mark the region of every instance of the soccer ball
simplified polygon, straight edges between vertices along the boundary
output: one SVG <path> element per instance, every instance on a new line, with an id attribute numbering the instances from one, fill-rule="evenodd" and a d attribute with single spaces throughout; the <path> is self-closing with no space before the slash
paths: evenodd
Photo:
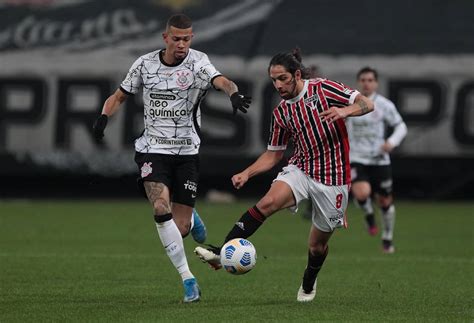
<path id="1" fill-rule="evenodd" d="M 235 275 L 239 275 L 244 274 L 250 271 L 256 264 L 256 250 L 251 242 L 245 239 L 241 238 L 237 238 L 229 241 L 222 247 L 221 252 L 221 263 L 225 270 L 230 273 Z"/>

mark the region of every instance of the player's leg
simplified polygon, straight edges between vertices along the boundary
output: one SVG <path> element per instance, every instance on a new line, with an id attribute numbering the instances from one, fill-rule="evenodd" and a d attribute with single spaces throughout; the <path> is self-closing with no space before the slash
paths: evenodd
<path id="1" fill-rule="evenodd" d="M 325 260 L 328 253 L 328 243 L 333 231 L 337 228 L 347 226 L 345 215 L 348 202 L 348 185 L 336 186 L 327 186 L 315 181 L 311 180 L 309 186 L 311 201 L 313 206 L 312 223 L 309 240 L 308 261 L 303 277 L 303 281 L 298 291 L 297 300 L 303 302 L 312 301 L 316 294 L 317 276 Z"/>
<path id="2" fill-rule="evenodd" d="M 229 232 L 224 240 L 224 244 L 229 241 L 236 238 L 242 238 L 246 239 L 256 232 L 258 228 L 262 225 L 266 218 L 270 216 L 278 210 L 295 205 L 295 200 L 291 189 L 286 182 L 279 181 L 275 181 L 272 185 L 270 189 L 265 195 L 257 204 L 246 211 L 234 225 Z M 221 268 L 220 257 L 220 252 L 221 246 L 210 246 L 210 248 L 206 249 L 202 247 L 196 247 L 194 251 L 197 256 L 204 262 L 209 264 L 211 268 L 217 270 Z"/>
<path id="3" fill-rule="evenodd" d="M 197 155 L 193 155 L 189 156 L 181 156 L 174 164 L 174 175 L 172 204 L 173 216 L 183 237 L 186 237 L 190 231 L 194 240 L 199 243 L 204 243 L 207 236 L 207 231 L 204 222 L 194 208 L 197 196 L 199 175 L 199 160 Z"/>
<path id="4" fill-rule="evenodd" d="M 395 211 L 395 207 L 393 203 L 392 186 L 391 166 L 377 166 L 375 174 L 376 183 L 374 186 L 374 190 L 376 194 L 377 203 L 380 208 L 381 212 L 383 226 L 382 237 L 382 241 L 383 251 L 386 253 L 393 253 L 395 250 L 393 243 L 393 236 L 396 212 Z"/>
<path id="5" fill-rule="evenodd" d="M 149 200 L 153 208 L 156 227 L 161 241 L 168 256 L 182 278 L 185 291 L 184 302 L 191 302 L 198 301 L 200 297 L 200 291 L 195 279 L 189 268 L 184 249 L 182 236 L 174 220 L 171 212 L 170 195 L 168 187 L 162 183 L 145 181 L 144 186 Z"/>
<path id="6" fill-rule="evenodd" d="M 328 253 L 328 242 L 333 232 L 325 232 L 318 229 L 313 224 L 310 231 L 308 256 L 307 265 L 303 277 L 303 282 L 298 292 L 297 299 L 298 301 L 303 302 L 312 301 L 316 294 L 317 276 L 322 267 Z"/>
<path id="7" fill-rule="evenodd" d="M 246 211 L 234 225 L 225 238 L 224 243 L 236 238 L 247 238 L 254 234 L 267 218 L 279 210 L 295 205 L 295 199 L 291 187 L 285 182 L 277 180 L 271 185 L 269 190 L 259 201 L 256 205 Z"/>
<path id="8" fill-rule="evenodd" d="M 351 190 L 353 196 L 358 206 L 362 209 L 364 213 L 368 231 L 369 234 L 374 236 L 378 233 L 378 229 L 376 223 L 374 214 L 374 210 L 372 204 L 371 196 L 372 190 L 371 185 L 369 179 L 368 167 L 364 165 L 356 163 L 352 163 L 351 166 L 352 183 Z"/>
<path id="9" fill-rule="evenodd" d="M 261 226 L 267 217 L 284 208 L 295 207 L 293 211 L 297 211 L 297 206 L 301 200 L 306 199 L 308 194 L 305 188 L 306 179 L 306 175 L 300 171 L 296 166 L 289 166 L 284 168 L 284 171 L 279 174 L 264 197 L 253 207 L 247 210 L 233 226 L 225 238 L 224 243 L 236 238 L 248 238 Z M 195 250 L 196 255 L 204 262 L 208 263 L 212 268 L 217 269 L 221 268 L 220 261 L 220 247 L 213 247 L 206 249 L 198 246 Z"/>

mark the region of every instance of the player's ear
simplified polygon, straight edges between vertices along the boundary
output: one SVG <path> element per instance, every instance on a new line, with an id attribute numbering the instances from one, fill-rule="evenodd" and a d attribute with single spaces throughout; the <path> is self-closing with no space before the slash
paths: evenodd
<path id="1" fill-rule="evenodd" d="M 301 75 L 302 77 L 301 70 L 300 71 L 299 69 L 295 71 L 295 77 L 296 81 L 302 80 L 301 79 Z"/>

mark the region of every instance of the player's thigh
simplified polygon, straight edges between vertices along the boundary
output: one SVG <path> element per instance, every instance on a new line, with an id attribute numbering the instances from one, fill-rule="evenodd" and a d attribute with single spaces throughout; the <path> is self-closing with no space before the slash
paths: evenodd
<path id="1" fill-rule="evenodd" d="M 351 176 L 352 180 L 351 191 L 354 197 L 358 200 L 364 200 L 368 198 L 371 194 L 371 188 L 369 172 L 368 166 L 358 163 L 351 163 Z"/>
<path id="2" fill-rule="evenodd" d="M 279 210 L 290 207 L 295 205 L 295 198 L 292 190 L 290 186 L 285 182 L 278 180 L 274 181 L 269 190 L 259 201 L 256 205 L 259 210 L 267 217 Z"/>
<path id="3" fill-rule="evenodd" d="M 172 177 L 171 166 L 169 160 L 169 156 L 166 156 L 158 154 L 153 154 L 137 153 L 135 154 L 135 161 L 140 172 L 140 176 L 138 180 L 138 184 L 143 190 L 146 196 L 156 211 L 158 208 L 160 210 L 164 208 L 170 209 L 170 193 L 171 175 Z"/>
<path id="4" fill-rule="evenodd" d="M 193 208 L 196 200 L 198 190 L 199 170 L 199 159 L 198 155 L 188 155 L 186 156 L 179 156 L 174 163 L 173 172 L 172 197 L 172 202 L 184 205 Z"/>
<path id="5" fill-rule="evenodd" d="M 347 220 L 345 216 L 348 203 L 349 189 L 349 185 L 332 186 L 328 186 L 313 180 L 310 186 L 310 198 L 313 206 L 312 215 L 312 221 L 314 226 L 321 231 L 329 233 L 340 227 L 347 226 Z"/>

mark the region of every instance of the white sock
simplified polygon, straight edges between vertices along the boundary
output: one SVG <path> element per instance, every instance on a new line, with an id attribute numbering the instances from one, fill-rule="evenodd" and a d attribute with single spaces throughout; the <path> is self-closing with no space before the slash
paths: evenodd
<path id="1" fill-rule="evenodd" d="M 363 210 L 366 215 L 373 214 L 374 214 L 374 212 L 371 199 L 369 196 L 365 201 L 364 203 L 359 202 L 361 201 L 355 200 L 357 201 L 357 205 Z"/>
<path id="2" fill-rule="evenodd" d="M 194 225 L 194 218 L 193 213 L 191 215 L 190 229 L 188 230 L 191 231 L 193 229 Z M 194 212 L 194 208 L 193 211 L 191 211 Z"/>
<path id="3" fill-rule="evenodd" d="M 383 228 L 382 239 L 392 241 L 393 239 L 393 235 L 395 220 L 395 208 L 393 204 L 387 209 L 387 211 L 382 210 Z"/>
<path id="4" fill-rule="evenodd" d="M 156 223 L 157 230 L 161 241 L 169 258 L 181 276 L 183 280 L 195 277 L 190 272 L 184 248 L 183 240 L 181 234 L 174 221 L 172 219 L 161 223 Z"/>

